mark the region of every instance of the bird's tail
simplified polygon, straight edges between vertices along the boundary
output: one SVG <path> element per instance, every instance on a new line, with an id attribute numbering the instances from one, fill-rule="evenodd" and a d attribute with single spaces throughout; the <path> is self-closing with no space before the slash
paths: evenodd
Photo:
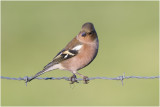
<path id="1" fill-rule="evenodd" d="M 44 69 L 36 74 L 35 73 L 35 77 L 34 75 L 33 77 L 26 80 L 26 85 L 28 81 L 29 82 L 36 78 L 37 77 L 45 73 L 46 72 L 56 69 L 57 69 L 55 65 L 55 67 L 53 67 L 56 63 L 52 61 L 53 62 L 51 62 L 44 67 Z"/>
<path id="2" fill-rule="evenodd" d="M 41 71 L 36 74 L 31 78 L 29 78 L 26 82 L 26 83 L 32 81 L 32 80 L 46 72 L 46 70 L 43 70 Z"/>

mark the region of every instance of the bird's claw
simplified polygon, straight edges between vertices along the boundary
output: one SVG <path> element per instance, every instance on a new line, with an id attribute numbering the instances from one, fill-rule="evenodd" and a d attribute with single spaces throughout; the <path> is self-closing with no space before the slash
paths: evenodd
<path id="1" fill-rule="evenodd" d="M 77 78 L 75 74 L 74 75 L 70 77 L 70 79 L 71 83 L 69 84 L 73 84 L 76 83 L 74 82 L 79 83 L 77 80 Z"/>
<path id="2" fill-rule="evenodd" d="M 89 82 L 89 78 L 86 76 L 83 77 L 84 84 L 88 84 Z"/>

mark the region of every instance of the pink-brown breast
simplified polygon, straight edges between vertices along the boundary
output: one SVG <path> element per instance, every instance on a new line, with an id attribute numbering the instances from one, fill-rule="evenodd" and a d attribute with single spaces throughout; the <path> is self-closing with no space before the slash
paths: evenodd
<path id="1" fill-rule="evenodd" d="M 90 44 L 84 44 L 81 49 L 80 49 L 78 54 L 76 56 L 64 61 L 61 63 L 64 69 L 64 70 L 75 71 L 76 71 L 86 66 L 91 62 L 92 62 L 92 60 L 96 57 L 98 50 L 98 41 L 97 39 L 94 43 Z"/>

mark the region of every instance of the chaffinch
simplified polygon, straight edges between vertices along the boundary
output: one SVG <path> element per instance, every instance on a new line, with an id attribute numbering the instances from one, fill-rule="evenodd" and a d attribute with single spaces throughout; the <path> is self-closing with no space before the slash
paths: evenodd
<path id="1" fill-rule="evenodd" d="M 71 40 L 66 46 L 66 47 L 59 52 L 53 59 L 50 63 L 45 66 L 43 70 L 39 72 L 34 76 L 26 81 L 27 82 L 29 82 L 34 79 L 40 75 L 44 74 L 46 72 L 57 69 L 70 71 L 74 75 L 70 78 L 71 82 L 72 83 L 77 82 L 75 73 L 76 74 L 77 74 L 83 78 L 84 82 L 85 83 L 87 84 L 89 79 L 88 78 L 88 77 L 81 74 L 77 72 L 79 70 L 85 67 L 91 63 L 94 59 L 96 56 L 98 52 L 99 43 L 97 34 L 93 24 L 88 22 L 84 24 L 83 25 L 78 35 Z"/>

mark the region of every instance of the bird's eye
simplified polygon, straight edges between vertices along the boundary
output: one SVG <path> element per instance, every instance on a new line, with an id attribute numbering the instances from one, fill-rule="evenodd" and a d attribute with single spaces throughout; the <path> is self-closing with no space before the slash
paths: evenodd
<path id="1" fill-rule="evenodd" d="M 84 33 L 83 31 L 82 36 L 85 37 L 86 35 L 85 31 Z"/>

